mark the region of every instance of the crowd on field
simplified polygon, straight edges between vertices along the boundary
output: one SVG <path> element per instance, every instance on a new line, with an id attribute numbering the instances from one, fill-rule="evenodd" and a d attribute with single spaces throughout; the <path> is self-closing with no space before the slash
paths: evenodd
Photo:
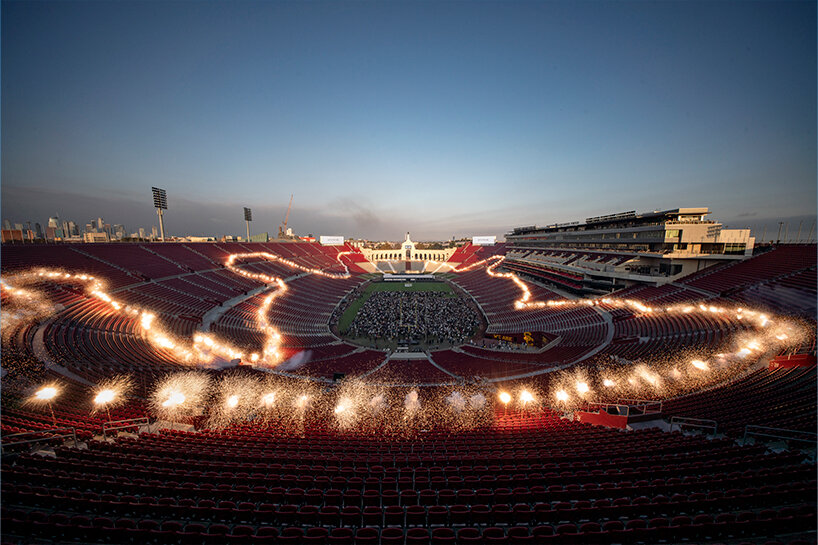
<path id="1" fill-rule="evenodd" d="M 442 343 L 457 344 L 462 343 L 472 336 L 479 326 L 480 322 L 475 310 L 462 299 L 441 292 L 423 291 L 414 292 L 385 291 L 373 293 L 362 306 L 349 328 L 348 334 L 354 337 L 365 337 L 373 339 L 392 339 L 402 341 L 420 341 L 437 344 Z"/>

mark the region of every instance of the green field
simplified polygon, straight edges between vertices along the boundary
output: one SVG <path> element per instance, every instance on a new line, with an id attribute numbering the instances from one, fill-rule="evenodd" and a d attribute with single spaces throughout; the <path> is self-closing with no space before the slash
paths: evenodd
<path id="1" fill-rule="evenodd" d="M 449 285 L 444 282 L 415 282 L 411 283 L 411 287 L 406 287 L 404 282 L 373 282 L 368 285 L 362 294 L 356 301 L 352 302 L 340 318 L 338 324 L 338 328 L 341 333 L 346 332 L 361 307 L 372 294 L 377 291 L 432 291 L 443 292 L 452 297 L 456 296 Z"/>

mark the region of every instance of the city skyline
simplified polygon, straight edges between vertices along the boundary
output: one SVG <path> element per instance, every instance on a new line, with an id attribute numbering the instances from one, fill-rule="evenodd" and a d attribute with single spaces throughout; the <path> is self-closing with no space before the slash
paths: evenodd
<path id="1" fill-rule="evenodd" d="M 58 241 L 66 241 L 70 242 L 83 241 L 87 233 L 104 234 L 106 238 L 90 237 L 84 242 L 99 242 L 118 241 L 126 239 L 157 239 L 158 237 L 156 225 L 151 226 L 150 233 L 143 227 L 137 227 L 135 231 L 129 232 L 123 224 L 106 222 L 101 215 L 83 224 L 77 223 L 72 219 L 62 217 L 57 213 L 46 220 L 30 219 L 23 221 L 7 218 L 2 218 L 2 230 L 22 231 L 22 235 L 9 233 L 10 241 L 22 241 L 26 242 L 41 241 L 53 242 Z M 4 231 L 4 243 L 6 235 Z"/>
<path id="2" fill-rule="evenodd" d="M 64 240 L 75 241 L 82 238 L 85 233 L 106 233 L 112 241 L 131 239 L 159 240 L 159 228 L 155 223 L 148 228 L 140 226 L 132 230 L 123 224 L 103 222 L 103 217 L 93 219 L 85 224 L 80 224 L 56 214 L 43 222 L 32 220 L 18 221 L 14 219 L 2 218 L 3 230 L 22 230 L 24 238 L 28 241 L 26 233 L 30 230 L 34 238 L 53 241 L 55 237 Z M 778 221 L 771 219 L 763 220 L 759 223 L 737 224 L 731 225 L 720 221 L 711 211 L 710 219 L 723 223 L 724 228 L 750 228 L 757 243 L 778 241 L 787 242 L 814 242 L 816 238 L 816 221 L 814 216 L 797 216 Z M 235 232 L 220 232 L 198 233 L 167 234 L 167 239 L 198 239 L 202 238 L 246 240 L 246 236 Z M 475 235 L 471 232 L 446 238 L 428 239 L 415 239 L 441 242 L 468 239 Z M 276 238 L 275 229 L 262 229 L 258 230 L 251 229 L 251 236 L 255 236 L 267 234 L 271 240 Z M 321 234 L 310 232 L 292 232 L 291 237 L 316 238 Z M 346 237 L 350 239 L 362 239 L 377 242 L 399 242 L 403 239 L 380 239 L 361 237 Z M 55 233 L 47 234 L 46 227 L 52 227 L 51 222 L 58 219 Z M 580 218 L 572 223 L 583 222 Z M 66 239 L 65 232 L 71 232 Z M 542 227 L 547 224 L 535 224 Z M 747 218 L 751 223 L 754 218 Z M 647 209 L 638 212 L 649 212 Z M 66 229 L 66 224 L 72 228 Z"/>
<path id="3" fill-rule="evenodd" d="M 483 3 L 479 4 L 277 3 L 141 3 L 2 3 L 2 217 L 18 223 L 59 213 L 66 218 L 110 217 L 127 226 L 157 224 L 149 189 L 154 185 L 168 190 L 169 209 L 164 221 L 168 235 L 243 235 L 242 206 L 253 208 L 252 232 L 278 232 L 291 193 L 295 195 L 289 223 L 298 234 L 334 234 L 379 240 L 399 240 L 408 229 L 418 241 L 483 234 L 500 236 L 516 226 L 571 221 L 619 211 L 709 206 L 716 220 L 772 238 L 780 220 L 808 231 L 816 211 L 816 98 L 815 7 L 814 3 Z"/>

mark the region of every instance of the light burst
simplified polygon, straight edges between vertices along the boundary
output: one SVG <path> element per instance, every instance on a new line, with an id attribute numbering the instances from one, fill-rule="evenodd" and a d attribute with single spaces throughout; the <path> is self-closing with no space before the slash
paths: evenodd
<path id="1" fill-rule="evenodd" d="M 210 385 L 210 377 L 203 372 L 191 371 L 185 371 L 171 374 L 160 380 L 151 393 L 149 403 L 153 413 L 160 419 L 171 421 L 180 421 L 202 414 L 207 404 Z"/>

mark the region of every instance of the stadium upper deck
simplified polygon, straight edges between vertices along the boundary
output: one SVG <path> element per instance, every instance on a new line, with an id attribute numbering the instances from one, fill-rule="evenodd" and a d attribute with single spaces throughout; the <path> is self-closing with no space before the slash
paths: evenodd
<path id="1" fill-rule="evenodd" d="M 532 226 L 516 228 L 506 235 L 509 252 L 509 269 L 541 278 L 568 290 L 580 293 L 601 294 L 637 283 L 662 284 L 720 263 L 741 260 L 752 255 L 755 242 L 748 229 L 724 229 L 721 223 L 705 218 L 710 212 L 708 208 L 678 208 L 639 214 L 634 211 L 588 218 L 583 223 L 577 222 L 550 225 L 543 227 Z"/>

